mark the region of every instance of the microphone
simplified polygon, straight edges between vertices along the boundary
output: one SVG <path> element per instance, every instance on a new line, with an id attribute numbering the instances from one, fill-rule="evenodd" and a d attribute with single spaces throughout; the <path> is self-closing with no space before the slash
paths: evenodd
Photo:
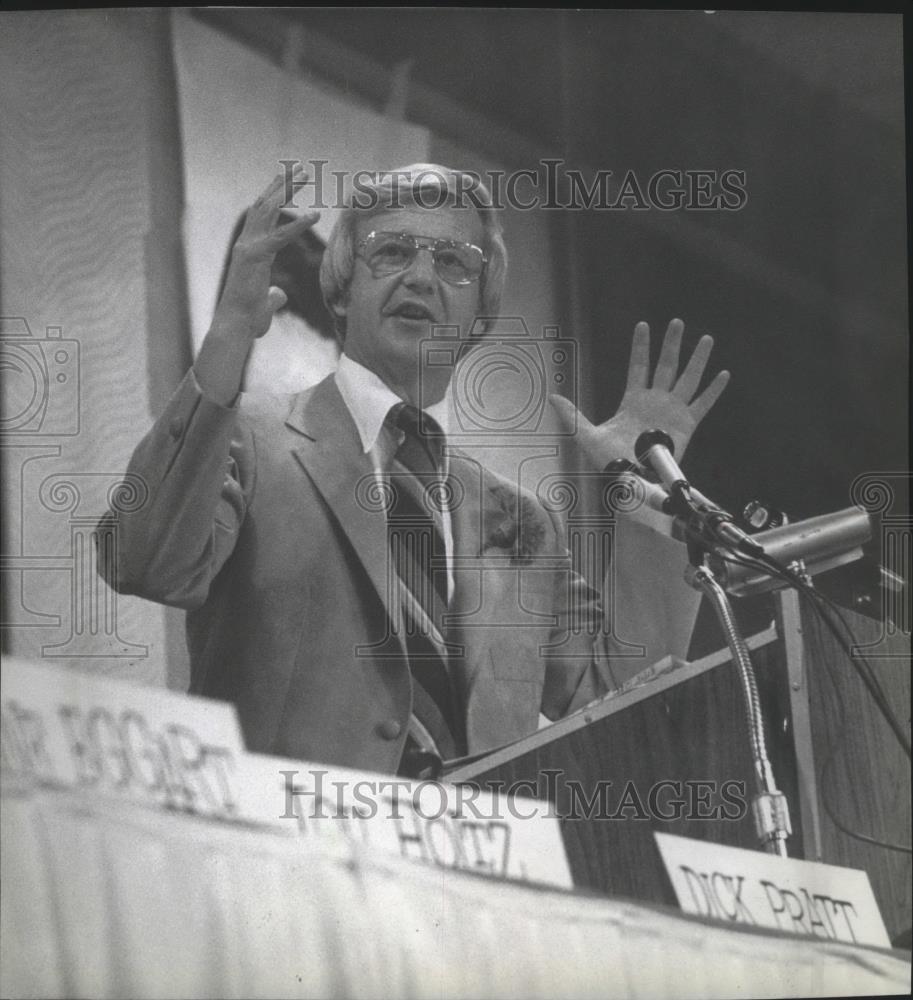
<path id="1" fill-rule="evenodd" d="M 648 466 L 672 496 L 674 505 L 678 499 L 677 508 L 673 507 L 665 512 L 684 514 L 689 513 L 694 509 L 688 498 L 709 509 L 716 510 L 721 509 L 693 487 L 687 480 L 674 458 L 674 444 L 670 436 L 662 430 L 657 429 L 641 433 L 635 444 L 635 451 L 638 461 Z M 686 495 L 682 496 L 683 491 L 687 491 Z"/>
<path id="2" fill-rule="evenodd" d="M 674 457 L 674 444 L 669 434 L 659 429 L 642 432 L 635 442 L 635 453 L 639 461 L 647 465 L 660 480 L 670 494 L 670 507 L 668 511 L 699 522 L 700 528 L 706 528 L 713 540 L 731 546 L 745 554 L 757 558 L 765 551 L 750 536 L 735 525 L 732 516 L 691 487 Z M 701 541 L 702 530 L 694 532 Z"/>
<path id="3" fill-rule="evenodd" d="M 674 458 L 674 444 L 670 436 L 662 430 L 655 429 L 641 433 L 635 443 L 635 454 L 638 461 L 651 469 L 669 493 L 674 495 L 690 485 Z"/>
<path id="4" fill-rule="evenodd" d="M 876 534 L 876 516 L 855 506 L 763 531 L 754 536 L 755 541 L 762 543 L 764 553 L 782 565 L 803 564 L 808 575 L 815 575 L 864 557 L 863 548 Z M 714 553 L 711 560 L 713 570 L 726 590 L 735 596 L 746 596 L 780 588 L 787 585 L 784 581 L 760 567 L 723 562 L 719 553 Z"/>

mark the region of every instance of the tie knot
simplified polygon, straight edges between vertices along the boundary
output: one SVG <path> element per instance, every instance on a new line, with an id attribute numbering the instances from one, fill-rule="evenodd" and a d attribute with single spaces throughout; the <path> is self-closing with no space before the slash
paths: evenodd
<path id="1" fill-rule="evenodd" d="M 402 402 L 392 407 L 391 414 L 395 425 L 408 434 L 413 434 L 421 439 L 432 438 L 441 438 L 445 435 L 438 422 L 427 412 L 419 409 L 410 403 Z"/>
<path id="2" fill-rule="evenodd" d="M 408 459 L 403 463 L 415 471 L 424 471 L 415 468 L 416 464 L 414 448 L 416 444 L 423 449 L 431 466 L 430 470 L 438 474 L 443 466 L 443 453 L 445 438 L 444 432 L 436 420 L 427 413 L 408 403 L 400 403 L 391 410 L 390 418 L 395 426 L 406 436 L 397 454 L 400 459 Z"/>

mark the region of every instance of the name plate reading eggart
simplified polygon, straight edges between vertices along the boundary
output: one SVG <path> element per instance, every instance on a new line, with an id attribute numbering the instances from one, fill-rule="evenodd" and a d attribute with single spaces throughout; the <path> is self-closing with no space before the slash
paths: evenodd
<path id="1" fill-rule="evenodd" d="M 889 948 L 890 941 L 865 871 L 788 858 L 660 833 L 653 833 L 681 909 L 694 915 L 843 942 Z"/>
<path id="2" fill-rule="evenodd" d="M 549 803 L 529 798 L 497 796 L 473 787 L 407 779 L 325 765 L 303 763 L 266 755 L 248 754 L 239 762 L 238 781 L 240 807 L 238 818 L 302 837 L 319 838 L 324 845 L 348 855 L 360 848 L 380 851 L 418 862 L 490 876 L 572 888 L 572 880 L 558 821 Z"/>
<path id="3" fill-rule="evenodd" d="M 226 703 L 177 693 L 77 671 L 4 658 L 0 702 L 2 709 L 2 738 L 0 758 L 3 773 L 27 782 L 46 786 L 75 787 L 104 795 L 113 795 L 159 807 L 229 819 L 238 811 L 233 772 L 244 753 L 243 739 L 234 708 Z"/>

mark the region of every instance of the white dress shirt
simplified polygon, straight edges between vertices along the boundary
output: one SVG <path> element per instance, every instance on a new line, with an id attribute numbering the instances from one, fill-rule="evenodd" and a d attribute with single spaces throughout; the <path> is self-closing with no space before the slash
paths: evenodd
<path id="1" fill-rule="evenodd" d="M 342 353 L 335 374 L 338 389 L 354 421 L 365 453 L 371 456 L 375 474 L 380 477 L 389 471 L 394 456 L 402 441 L 402 432 L 385 424 L 388 413 L 395 406 L 403 402 L 376 374 Z M 454 586 L 453 571 L 453 541 L 451 516 L 445 502 L 441 515 L 441 528 L 447 560 L 448 601 L 452 599 Z M 449 431 L 449 392 L 441 401 L 423 410 L 438 423 L 446 436 Z M 445 447 L 443 473 L 448 475 L 449 461 Z"/>

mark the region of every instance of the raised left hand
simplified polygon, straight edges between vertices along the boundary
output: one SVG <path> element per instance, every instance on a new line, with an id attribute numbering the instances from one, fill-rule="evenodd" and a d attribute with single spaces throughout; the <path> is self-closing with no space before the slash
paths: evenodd
<path id="1" fill-rule="evenodd" d="M 635 328 L 626 387 L 619 409 L 613 417 L 599 425 L 594 425 L 565 398 L 557 395 L 550 397 L 561 419 L 571 428 L 576 420 L 577 440 L 596 468 L 600 469 L 617 458 L 635 460 L 634 443 L 644 430 L 662 429 L 670 435 L 675 445 L 675 457 L 680 462 L 693 432 L 718 400 L 731 377 L 728 371 L 720 371 L 700 395 L 695 395 L 707 365 L 714 339 L 706 335 L 701 338 L 680 375 L 678 371 L 684 322 L 674 318 L 669 324 L 651 385 L 649 378 L 650 332 L 647 322 L 639 322 Z"/>

